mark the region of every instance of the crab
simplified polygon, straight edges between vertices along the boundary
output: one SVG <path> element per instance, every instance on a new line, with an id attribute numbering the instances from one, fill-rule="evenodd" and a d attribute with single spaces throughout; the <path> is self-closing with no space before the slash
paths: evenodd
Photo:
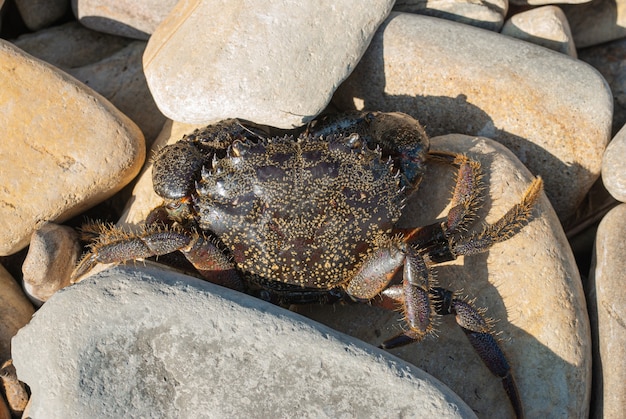
<path id="1" fill-rule="evenodd" d="M 127 233 L 112 227 L 98 227 L 98 236 L 72 274 L 76 279 L 100 263 L 118 263 L 180 251 L 203 277 L 212 282 L 248 293 L 280 305 L 345 302 L 365 302 L 388 309 L 401 309 L 406 326 L 403 332 L 385 341 L 381 346 L 388 349 L 419 341 L 433 332 L 435 316 L 452 315 L 487 368 L 498 377 L 517 417 L 523 417 L 522 402 L 509 364 L 484 311 L 452 291 L 438 286 L 433 279 L 433 267 L 440 263 L 487 251 L 490 247 L 513 236 L 528 223 L 542 187 L 541 178 L 535 178 L 517 204 L 493 224 L 485 224 L 479 232 L 470 233 L 467 229 L 482 201 L 481 164 L 463 155 L 429 150 L 429 139 L 418 121 L 403 113 L 355 112 L 318 118 L 300 132 L 275 137 L 251 124 L 231 118 L 188 135 L 176 143 L 163 148 L 155 155 L 152 175 L 154 190 L 165 202 L 151 212 L 141 233 Z M 417 189 L 428 165 L 433 160 L 454 166 L 458 173 L 450 210 L 444 221 L 409 229 L 396 227 L 408 197 Z"/>

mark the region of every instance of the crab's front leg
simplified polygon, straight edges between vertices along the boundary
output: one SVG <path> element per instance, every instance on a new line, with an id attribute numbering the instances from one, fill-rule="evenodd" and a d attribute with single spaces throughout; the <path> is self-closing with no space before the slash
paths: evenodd
<path id="1" fill-rule="evenodd" d="M 204 277 L 211 282 L 238 290 L 243 290 L 243 282 L 229 258 L 213 241 L 195 232 L 186 232 L 174 228 L 151 225 L 139 233 L 135 234 L 126 233 L 114 227 L 99 226 L 98 240 L 91 245 L 90 252 L 84 256 L 72 273 L 72 281 L 75 282 L 97 264 L 121 263 L 130 260 L 144 259 L 149 257 L 163 255 L 180 250 L 199 272 Z"/>

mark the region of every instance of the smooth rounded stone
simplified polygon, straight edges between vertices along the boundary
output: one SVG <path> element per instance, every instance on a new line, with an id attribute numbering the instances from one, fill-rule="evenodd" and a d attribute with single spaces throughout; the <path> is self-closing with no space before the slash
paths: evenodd
<path id="1" fill-rule="evenodd" d="M 575 4 L 575 5 L 592 2 L 594 0 L 509 0 L 511 5 L 522 6 L 538 6 L 554 4 L 564 5 L 571 4 Z"/>
<path id="2" fill-rule="evenodd" d="M 75 230 L 70 227 L 56 224 L 49 222 L 45 222 L 34 231 L 31 238 L 28 252 L 22 267 L 24 289 L 28 295 L 40 304 L 48 300 L 54 293 L 70 284 L 70 275 L 81 254 L 81 248 L 78 243 L 78 235 Z"/>
<path id="3" fill-rule="evenodd" d="M 69 0 L 14 0 L 15 4 L 21 17 L 28 29 L 35 31 L 48 26 L 63 17 L 66 12 L 69 8 Z"/>
<path id="4" fill-rule="evenodd" d="M 568 5 L 564 4 L 561 6 L 568 20 L 577 48 L 583 48 L 626 37 L 626 0 L 594 0 L 592 1 L 580 2 L 586 4 L 576 4 Z M 548 3 L 554 3 L 552 0 Z"/>
<path id="5" fill-rule="evenodd" d="M 0 365 L 11 358 L 11 339 L 17 332 L 22 327 L 29 322 L 34 312 L 33 307 L 13 277 L 0 264 Z"/>
<path id="6" fill-rule="evenodd" d="M 144 223 L 151 210 L 164 203 L 162 198 L 156 194 L 153 187 L 152 176 L 153 159 L 149 157 L 146 161 L 140 173 L 137 177 L 135 185 L 132 192 L 132 196 L 125 207 L 119 220 L 117 226 L 123 228 L 128 231 L 137 231 Z M 150 157 L 154 156 L 158 150 L 167 145 L 175 143 L 181 139 L 186 134 L 192 133 L 195 129 L 204 127 L 204 125 L 185 124 L 169 120 L 167 120 L 148 153 Z"/>
<path id="7" fill-rule="evenodd" d="M 514 15 L 505 22 L 501 32 L 504 35 L 510 36 L 545 47 L 568 55 L 574 58 L 577 57 L 576 47 L 574 43 L 569 24 L 565 15 L 559 7 L 550 5 L 536 8 L 521 12 Z"/>
<path id="8" fill-rule="evenodd" d="M 604 155 L 602 170 L 602 176 L 603 184 L 613 197 L 619 201 L 626 202 L 626 166 L 624 163 L 624 158 L 626 155 L 626 126 L 624 126 L 613 139 L 607 148 Z"/>
<path id="9" fill-rule="evenodd" d="M 158 109 L 147 86 L 142 64 L 142 56 L 147 43 L 143 41 L 130 41 L 120 37 L 101 34 L 85 28 L 81 28 L 77 22 L 56 28 L 45 29 L 37 33 L 18 38 L 15 44 L 32 55 L 60 68 L 101 94 L 140 127 L 148 143 L 156 137 L 165 121 L 165 117 Z M 98 49 L 102 50 L 98 54 L 91 52 Z"/>
<path id="10" fill-rule="evenodd" d="M 624 63 L 626 60 L 626 39 L 621 39 L 600 45 L 590 47 L 578 51 L 579 59 L 589 64 L 598 70 L 607 81 L 612 91 L 614 110 L 612 130 L 613 136 L 626 124 L 626 72 L 624 69 Z"/>
<path id="11" fill-rule="evenodd" d="M 590 418 L 622 418 L 626 401 L 626 391 L 624 384 L 626 377 L 626 365 L 624 361 L 624 347 L 626 343 L 626 328 L 623 320 L 626 316 L 626 292 L 623 284 L 626 279 L 626 245 L 624 239 L 626 235 L 626 204 L 621 204 L 610 211 L 603 219 L 598 227 L 594 252 L 589 277 L 588 298 L 594 345 L 594 356 L 593 360 L 594 370 L 592 409 Z"/>
<path id="12" fill-rule="evenodd" d="M 168 118 L 185 123 L 206 124 L 229 118 L 239 118 L 280 128 L 298 127 L 310 121 L 325 108 L 338 85 L 349 75 L 367 47 L 376 29 L 389 13 L 394 1 L 364 0 L 356 7 L 352 0 L 325 0 L 303 3 L 286 0 L 234 0 L 181 0 L 150 38 L 144 57 L 144 68 L 148 84 L 158 106 Z"/>
<path id="13" fill-rule="evenodd" d="M 81 24 L 96 31 L 143 40 L 147 40 L 176 4 L 178 0 L 144 0 L 139 2 L 131 0 L 111 0 L 104 2 L 96 0 L 72 0 L 72 9 L 76 17 Z"/>
<path id="14" fill-rule="evenodd" d="M 580 276 L 568 243 L 554 211 L 545 196 L 541 196 L 533 213 L 533 219 L 514 237 L 493 247 L 486 253 L 459 259 L 434 267 L 438 285 L 458 292 L 459 296 L 475 301 L 475 306 L 487 309 L 486 315 L 496 320 L 495 329 L 511 365 L 527 418 L 555 417 L 586 418 L 589 406 L 591 378 L 591 346 L 589 325 Z M 439 319 L 435 336 L 430 336 L 421 342 L 394 349 L 392 353 L 426 371 L 445 383 L 464 399 L 479 417 L 513 417 L 513 412 L 499 379 L 492 375 L 477 355 L 451 315 Z M 481 162 L 483 167 L 486 199 L 484 205 L 475 218 L 477 222 L 469 231 L 480 230 L 480 221 L 494 222 L 519 201 L 532 179 L 531 174 L 508 149 L 492 140 L 460 135 L 448 135 L 432 139 L 431 149 L 462 153 Z M 376 346 L 403 331 L 403 321 L 398 313 L 369 306 L 338 306 L 303 306 L 298 312 Z M 416 194 L 409 199 L 399 226 L 408 228 L 430 224 L 447 214 L 456 174 L 448 165 L 431 164 Z"/>
<path id="15" fill-rule="evenodd" d="M 110 269 L 55 294 L 38 312 L 36 317 L 13 339 L 13 359 L 19 378 L 27 383 L 32 391 L 29 413 L 33 418 L 98 417 L 283 417 L 295 415 L 305 417 L 475 417 L 474 413 L 448 388 L 419 369 L 385 352 L 268 303 L 207 282 L 149 265 L 142 268 L 120 267 Z"/>
<path id="16" fill-rule="evenodd" d="M 503 24 L 508 8 L 508 0 L 500 0 L 492 1 L 480 0 L 476 1 L 470 0 L 397 0 L 393 10 L 399 12 L 415 13 L 430 16 L 446 19 L 474 26 L 493 31 L 499 31 Z"/>
<path id="17" fill-rule="evenodd" d="M 14 45 L 34 56 L 64 70 L 85 66 L 97 62 L 110 56 L 134 41 L 130 39 L 94 31 L 84 27 L 77 22 L 73 21 L 64 24 L 44 29 L 33 33 L 23 34 L 13 41 Z"/>
<path id="18" fill-rule="evenodd" d="M 4 138 L 0 150 L 0 175 L 4 186 L 0 191 L 0 255 L 7 255 L 18 251 L 26 245 L 36 225 L 43 220 L 54 220 L 59 223 L 110 197 L 118 191 L 138 173 L 145 158 L 144 136 L 136 125 L 100 95 L 65 73 L 25 53 L 7 42 L 0 41 L 0 137 Z"/>
<path id="19" fill-rule="evenodd" d="M 509 147 L 532 172 L 544 178 L 547 193 L 562 222 L 567 221 L 599 175 L 603 151 L 609 140 L 612 113 L 611 94 L 603 78 L 590 66 L 572 58 L 529 43 L 472 27 L 429 17 L 410 14 L 392 13 L 376 34 L 368 50 L 352 74 L 337 90 L 332 102 L 340 109 L 361 109 L 405 112 L 420 120 L 430 136 L 458 133 L 489 137 Z"/>

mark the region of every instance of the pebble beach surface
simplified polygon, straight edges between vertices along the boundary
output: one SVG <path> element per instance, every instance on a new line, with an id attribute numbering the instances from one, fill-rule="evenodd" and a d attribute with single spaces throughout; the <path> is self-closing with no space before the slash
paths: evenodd
<path id="1" fill-rule="evenodd" d="M 105 2 L 96 0 L 0 0 L 0 383 L 0 418 L 131 417 L 366 417 L 515 417 L 500 381 L 489 372 L 450 315 L 437 322 L 437 336 L 387 352 L 374 347 L 403 330 L 400 314 L 367 305 L 299 306 L 289 311 L 146 261 L 119 267 L 98 266 L 96 274 L 74 285 L 68 276 L 83 252 L 77 228 L 94 219 L 135 231 L 161 199 L 151 188 L 152 156 L 198 127 L 234 117 L 282 130 L 301 128 L 322 113 L 361 110 L 407 113 L 422 123 L 435 150 L 465 154 L 483 165 L 486 200 L 475 219 L 492 223 L 518 202 L 534 176 L 541 176 L 545 186 L 527 227 L 483 254 L 463 257 L 436 267 L 437 283 L 487 309 L 516 379 L 526 417 L 620 418 L 626 403 L 623 319 L 626 312 L 624 253 L 626 185 L 626 18 L 610 11 L 625 9 L 626 0 L 554 1 L 383 0 L 295 2 L 291 0 L 158 0 Z M 437 164 L 429 167 L 418 191 L 408 199 L 399 227 L 414 227 L 440 220 L 447 214 L 455 177 L 453 169 Z"/>

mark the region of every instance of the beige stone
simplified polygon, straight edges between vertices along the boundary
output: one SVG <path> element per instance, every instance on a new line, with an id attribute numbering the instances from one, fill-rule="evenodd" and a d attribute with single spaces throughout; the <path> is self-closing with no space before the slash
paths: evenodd
<path id="1" fill-rule="evenodd" d="M 610 137 L 612 110 L 611 94 L 604 79 L 589 65 L 541 47 L 469 26 L 418 15 L 393 13 L 376 33 L 368 50 L 352 74 L 337 90 L 332 102 L 340 109 L 361 109 L 406 112 L 421 121 L 430 136 L 457 133 L 490 137 L 508 146 L 532 172 L 543 176 L 547 193 L 562 222 L 566 222 L 600 174 L 602 155 Z"/>
<path id="2" fill-rule="evenodd" d="M 375 30 L 388 14 L 394 2 L 390 0 L 379 1 L 373 0 L 361 1 L 357 8 L 352 0 L 322 0 L 314 2 L 255 0 L 181 0 L 151 37 L 144 55 L 144 69 L 150 89 L 160 110 L 170 119 L 187 123 L 206 124 L 229 118 L 240 118 L 267 125 L 283 128 L 303 126 L 321 112 L 329 102 L 334 91 L 353 69 L 367 47 Z"/>
<path id="3" fill-rule="evenodd" d="M 47 301 L 54 293 L 70 284 L 70 275 L 81 254 L 81 248 L 78 242 L 78 235 L 71 227 L 45 222 L 34 231 L 30 241 L 28 252 L 22 268 L 24 288 L 30 297 L 41 302 Z"/>
<path id="4" fill-rule="evenodd" d="M 19 329 L 29 322 L 34 312 L 33 307 L 13 277 L 8 273 L 4 267 L 0 266 L 0 365 L 11 358 L 11 339 L 16 334 Z"/>
<path id="5" fill-rule="evenodd" d="M 589 275 L 589 309 L 594 340 L 594 384 L 593 388 L 594 402 L 591 418 L 622 418 L 626 404 L 626 391 L 623 384 L 626 379 L 626 365 L 624 361 L 624 348 L 626 344 L 626 331 L 624 321 L 626 317 L 626 292 L 624 286 L 626 279 L 626 245 L 624 239 L 626 235 L 626 204 L 621 204 L 610 211 L 603 219 L 598 228 L 591 269 Z"/>
<path id="6" fill-rule="evenodd" d="M 394 6 L 394 11 L 420 14 L 430 16 L 451 20 L 493 31 L 499 31 L 503 24 L 508 8 L 508 0 L 499 0 L 493 1 L 477 0 L 397 0 Z"/>
<path id="7" fill-rule="evenodd" d="M 521 12 L 514 15 L 505 22 L 500 33 L 510 36 L 548 48 L 568 55 L 574 58 L 577 57 L 576 47 L 574 43 L 569 24 L 565 15 L 559 7 L 550 5 L 536 8 Z"/>
<path id="8" fill-rule="evenodd" d="M 502 346 L 509 359 L 528 418 L 553 417 L 587 418 L 591 380 L 591 345 L 588 319 L 580 276 L 568 243 L 554 211 L 546 198 L 542 195 L 533 213 L 533 219 L 514 237 L 491 248 L 487 253 L 466 257 L 434 267 L 438 285 L 459 292 L 459 296 L 475 299 L 475 305 L 487 309 L 486 315 L 496 319 L 495 327 Z M 439 320 L 435 336 L 428 337 L 423 341 L 392 350 L 393 354 L 423 369 L 445 383 L 464 399 L 479 417 L 510 418 L 513 414 L 499 380 L 492 375 L 478 357 L 451 315 Z M 454 135 L 432 138 L 431 149 L 463 153 L 480 161 L 483 165 L 486 200 L 476 219 L 494 222 L 519 200 L 533 177 L 506 147 L 488 139 Z M 400 315 L 373 307 L 352 305 L 348 306 L 303 306 L 299 312 L 332 327 L 376 345 L 402 331 L 403 326 Z M 456 174 L 449 166 L 435 164 L 430 166 L 420 188 L 407 204 L 400 225 L 404 227 L 428 225 L 446 214 Z M 479 223 L 469 230 L 481 229 Z"/>
<path id="9" fill-rule="evenodd" d="M 602 172 L 602 178 L 604 185 L 614 198 L 622 202 L 626 202 L 626 165 L 624 161 L 626 154 L 626 126 L 624 126 L 616 135 L 606 149 L 603 159 Z"/>
<path id="10" fill-rule="evenodd" d="M 0 148 L 0 176 L 3 180 L 3 187 L 0 191 L 0 255 L 12 254 L 25 246 L 38 223 L 49 220 L 63 221 L 108 198 L 133 179 L 140 169 L 145 157 L 145 147 L 143 135 L 137 126 L 100 95 L 61 71 L 25 53 L 5 41 L 0 46 L 0 132 L 3 142 Z"/>
<path id="11" fill-rule="evenodd" d="M 553 4 L 565 5 L 570 4 L 578 5 L 581 4 L 588 4 L 593 0 L 509 0 L 510 4 L 524 7 L 525 6 L 539 6 Z"/>
<path id="12" fill-rule="evenodd" d="M 126 37 L 147 40 L 161 22 L 176 4 L 178 0 L 144 0 L 140 1 L 124 0 L 111 0 L 104 2 L 93 0 L 72 0 L 72 7 L 74 14 L 81 24 L 94 30 Z"/>

